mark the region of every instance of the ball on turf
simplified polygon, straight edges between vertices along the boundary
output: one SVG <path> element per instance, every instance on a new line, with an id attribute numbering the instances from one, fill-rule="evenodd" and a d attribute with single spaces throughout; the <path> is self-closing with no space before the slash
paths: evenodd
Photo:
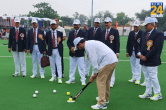
<path id="1" fill-rule="evenodd" d="M 67 95 L 70 95 L 70 92 L 67 92 Z"/>
<path id="2" fill-rule="evenodd" d="M 40 93 L 36 90 L 35 93 L 36 94 Z"/>
<path id="3" fill-rule="evenodd" d="M 35 94 L 33 94 L 33 97 L 36 98 L 38 96 Z"/>
<path id="4" fill-rule="evenodd" d="M 53 90 L 53 93 L 56 93 L 56 90 Z"/>

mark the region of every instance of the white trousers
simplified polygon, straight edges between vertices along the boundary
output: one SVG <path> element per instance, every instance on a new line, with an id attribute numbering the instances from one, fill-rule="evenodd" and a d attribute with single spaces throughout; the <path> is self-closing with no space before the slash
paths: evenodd
<path id="1" fill-rule="evenodd" d="M 70 57 L 70 67 L 69 80 L 74 81 L 75 79 L 75 73 L 77 65 L 78 63 L 78 70 L 81 78 L 81 82 L 84 82 L 86 80 L 85 75 L 84 61 L 84 57 Z"/>
<path id="2" fill-rule="evenodd" d="M 58 74 L 58 78 L 62 78 L 62 72 L 61 61 L 61 57 L 59 53 L 58 49 L 53 49 L 52 51 L 52 55 L 49 57 L 51 66 L 52 78 L 53 76 L 56 80 L 55 67 L 55 63 L 56 65 Z"/>
<path id="3" fill-rule="evenodd" d="M 21 64 L 21 70 L 23 74 L 26 74 L 26 61 L 25 52 L 18 52 L 18 45 L 16 45 L 16 51 L 13 51 L 13 55 L 15 67 L 15 74 L 20 74 L 20 66 L 19 61 Z"/>
<path id="4" fill-rule="evenodd" d="M 85 75 L 89 75 L 91 64 L 89 60 L 87 59 L 87 55 L 85 55 Z"/>
<path id="5" fill-rule="evenodd" d="M 110 84 L 113 84 L 114 86 L 115 80 L 115 68 L 111 77 Z"/>
<path id="6" fill-rule="evenodd" d="M 142 69 L 144 74 L 146 85 L 146 89 L 145 94 L 152 94 L 152 86 L 153 84 L 153 88 L 154 94 L 158 94 L 162 92 L 161 91 L 159 83 L 157 74 L 158 66 L 151 67 L 149 66 L 143 66 L 142 64 Z"/>
<path id="7" fill-rule="evenodd" d="M 37 60 L 38 58 L 38 63 L 39 67 L 40 75 L 44 75 L 45 71 L 44 68 L 41 67 L 41 57 L 43 57 L 43 53 L 42 55 L 39 50 L 38 45 L 34 45 L 33 47 L 33 51 L 31 56 L 32 56 L 33 70 L 34 71 L 32 71 L 34 76 L 37 76 Z"/>
<path id="8" fill-rule="evenodd" d="M 135 51 L 133 51 L 131 56 L 130 59 L 131 66 L 132 74 L 132 78 L 134 78 L 136 80 L 140 80 L 141 76 L 141 70 L 140 59 L 138 58 L 136 58 L 135 53 Z"/>

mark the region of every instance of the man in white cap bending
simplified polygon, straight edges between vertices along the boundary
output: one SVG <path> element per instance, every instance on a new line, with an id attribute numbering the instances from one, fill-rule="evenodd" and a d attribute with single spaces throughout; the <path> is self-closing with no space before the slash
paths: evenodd
<path id="1" fill-rule="evenodd" d="M 85 50 L 87 55 L 88 55 L 89 62 L 92 64 L 93 74 L 94 75 L 90 77 L 89 82 L 92 83 L 97 77 L 97 81 L 98 95 L 97 99 L 98 101 L 96 105 L 92 105 L 91 108 L 96 109 L 105 109 L 107 108 L 106 103 L 110 102 L 109 101 L 110 87 L 110 83 L 111 77 L 116 66 L 118 61 L 116 54 L 107 46 L 103 43 L 99 41 L 92 40 L 88 41 L 84 41 L 86 40 L 82 38 L 76 38 L 74 41 L 74 45 L 80 50 Z"/>
<path id="2" fill-rule="evenodd" d="M 26 60 L 25 56 L 26 48 L 26 32 L 24 28 L 18 26 L 20 26 L 20 18 L 18 17 L 17 16 L 14 20 L 15 24 L 15 27 L 10 28 L 9 38 L 8 47 L 8 51 L 11 52 L 11 48 L 12 48 L 14 61 L 15 65 L 15 74 L 13 74 L 13 77 L 21 75 L 20 74 L 20 69 L 19 58 L 20 60 L 22 73 L 24 78 L 26 75 Z"/>

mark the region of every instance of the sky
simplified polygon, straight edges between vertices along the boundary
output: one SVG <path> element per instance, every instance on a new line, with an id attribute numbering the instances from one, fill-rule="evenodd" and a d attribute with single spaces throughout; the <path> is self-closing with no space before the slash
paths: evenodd
<path id="1" fill-rule="evenodd" d="M 91 17 L 91 8 L 92 0 L 0 0 L 0 5 L 1 3 L 0 10 L 0 15 L 2 15 L 6 14 L 9 16 L 17 16 L 27 14 L 31 11 L 33 12 L 37 10 L 37 9 L 32 6 L 38 3 L 45 2 L 49 3 L 54 10 L 57 11 L 60 16 L 64 16 L 68 15 L 70 18 L 76 12 L 80 13 L 78 14 L 83 14 L 89 17 L 90 15 Z M 151 2 L 157 2 L 155 1 L 162 2 L 163 2 L 164 8 L 166 5 L 166 0 L 159 0 L 161 1 L 155 0 L 93 0 L 93 15 L 95 15 L 100 11 L 104 11 L 108 10 L 115 15 L 113 16 L 116 17 L 116 13 L 121 12 L 123 12 L 130 17 L 135 17 L 135 13 L 138 12 L 140 13 L 142 9 L 149 10 L 151 6 Z"/>

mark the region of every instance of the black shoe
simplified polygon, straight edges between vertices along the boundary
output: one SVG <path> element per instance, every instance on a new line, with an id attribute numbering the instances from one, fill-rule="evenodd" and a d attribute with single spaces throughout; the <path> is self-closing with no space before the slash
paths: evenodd
<path id="1" fill-rule="evenodd" d="M 24 77 L 26 77 L 26 75 L 21 76 Z"/>
<path id="2" fill-rule="evenodd" d="M 20 74 L 14 74 L 11 76 L 15 77 L 16 76 L 20 76 Z"/>
<path id="3" fill-rule="evenodd" d="M 62 73 L 62 78 L 64 78 L 65 77 Z"/>

